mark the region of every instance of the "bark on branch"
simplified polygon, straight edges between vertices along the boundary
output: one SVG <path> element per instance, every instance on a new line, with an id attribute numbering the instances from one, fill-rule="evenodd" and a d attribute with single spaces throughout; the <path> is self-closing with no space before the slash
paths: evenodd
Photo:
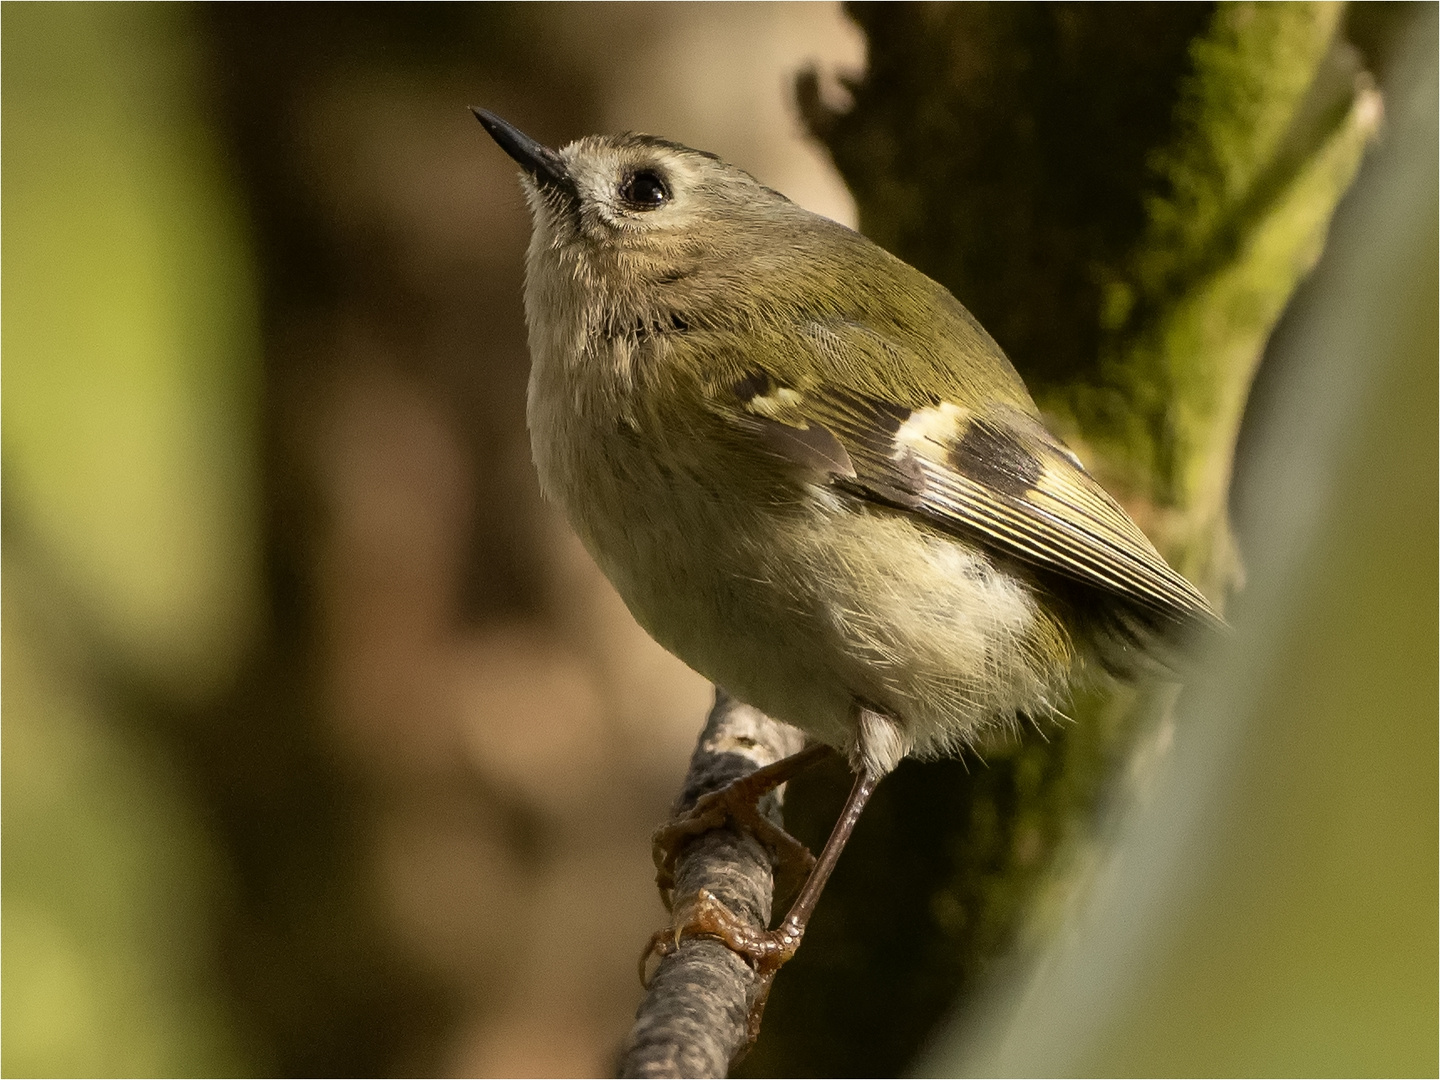
<path id="1" fill-rule="evenodd" d="M 658 964 L 619 1059 L 620 1077 L 724 1077 L 734 1058 L 746 1048 L 747 1017 L 758 980 L 748 962 L 718 941 L 707 937 L 688 937 Z M 687 811 L 703 795 L 804 748 L 804 734 L 774 720 L 719 691 L 697 745 L 674 813 Z M 761 929 L 768 927 L 772 905 L 773 873 L 770 853 L 753 837 L 726 826 L 700 835 L 686 845 L 676 863 L 674 896 L 684 897 L 705 888 L 737 915 Z M 765 816 L 780 826 L 783 788 L 762 799 L 758 807 Z"/>

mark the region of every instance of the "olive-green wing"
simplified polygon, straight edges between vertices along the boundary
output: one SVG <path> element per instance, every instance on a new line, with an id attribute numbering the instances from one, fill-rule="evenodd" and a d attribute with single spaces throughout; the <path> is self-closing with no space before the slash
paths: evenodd
<path id="1" fill-rule="evenodd" d="M 955 400 L 897 402 L 880 393 L 864 374 L 865 352 L 876 347 L 874 331 L 827 323 L 818 335 L 812 327 L 791 345 L 822 339 L 828 358 L 787 383 L 783 375 L 757 367 L 727 388 L 736 420 L 758 436 L 769 450 L 848 493 L 910 512 L 939 527 L 977 538 L 1015 557 L 1114 593 L 1173 622 L 1215 625 L 1220 622 L 1203 595 L 1166 563 L 1138 527 L 1033 413 L 1012 402 L 978 404 Z M 889 340 L 883 344 L 892 363 L 896 345 Z"/>

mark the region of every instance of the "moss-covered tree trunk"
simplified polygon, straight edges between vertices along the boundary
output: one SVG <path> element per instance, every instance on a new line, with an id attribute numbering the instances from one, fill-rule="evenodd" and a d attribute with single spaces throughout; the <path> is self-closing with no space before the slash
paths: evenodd
<path id="1" fill-rule="evenodd" d="M 1226 514 L 1234 448 L 1247 396 L 1271 330 L 1298 282 L 1318 257 L 1332 213 L 1381 117 L 1380 101 L 1346 32 L 1339 4 L 1211 5 L 854 5 L 849 10 L 869 39 L 869 67 L 845 109 L 825 104 L 813 74 L 799 80 L 801 109 L 857 197 L 863 232 L 951 288 L 1006 349 L 1054 425 L 1172 561 L 1220 604 L 1242 577 Z M 944 1011 L 984 985 L 984 975 L 1019 942 L 1040 940 L 1103 842 L 1102 811 L 1163 747 L 1169 687 L 1126 690 L 1100 684 L 1078 695 L 1065 722 L 986 749 L 982 760 L 902 766 L 875 796 L 811 926 L 806 945 L 775 986 L 761 1040 L 744 1069 L 750 1075 L 893 1075 L 904 1068 Z M 794 782 L 787 803 L 788 824 L 811 844 L 821 841 L 849 783 L 840 767 Z"/>

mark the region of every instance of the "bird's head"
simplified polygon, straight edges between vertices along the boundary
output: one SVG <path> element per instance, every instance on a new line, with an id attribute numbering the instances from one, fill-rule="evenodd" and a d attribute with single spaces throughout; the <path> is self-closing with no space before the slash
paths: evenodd
<path id="1" fill-rule="evenodd" d="M 713 272 L 752 262 L 757 252 L 784 250 L 773 243 L 777 230 L 804 228 L 812 217 L 746 172 L 709 153 L 654 136 L 634 133 L 583 138 L 554 151 L 487 110 L 472 110 L 497 143 L 519 164 L 534 223 L 531 264 L 555 262 L 575 278 L 621 290 L 674 283 L 707 268 Z"/>

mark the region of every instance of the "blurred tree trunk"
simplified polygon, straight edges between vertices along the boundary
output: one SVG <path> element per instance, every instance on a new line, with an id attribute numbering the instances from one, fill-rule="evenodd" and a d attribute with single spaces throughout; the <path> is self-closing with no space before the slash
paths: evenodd
<path id="1" fill-rule="evenodd" d="M 1242 576 L 1226 513 L 1234 450 L 1251 384 L 1275 322 L 1322 248 L 1329 220 L 1380 120 L 1380 101 L 1335 4 L 1222 5 L 851 5 L 869 41 L 868 71 L 846 85 L 853 100 L 840 109 L 823 100 L 813 72 L 798 82 L 801 111 L 855 193 L 866 234 L 949 287 L 1004 346 L 1052 423 L 1176 565 L 1220 604 Z M 807 934 L 806 946 L 777 982 L 762 1039 L 743 1070 L 750 1075 L 893 1075 L 904 1069 L 944 1011 L 977 990 L 1002 954 L 1042 939 L 1076 882 L 1102 853 L 1104 807 L 1144 780 L 1147 760 L 1164 750 L 1170 688 L 1097 688 L 1078 693 L 1068 721 L 986 749 L 982 761 L 903 765 L 877 792 Z M 787 822 L 808 843 L 821 840 L 849 784 L 840 767 L 791 784 Z"/>
<path id="2" fill-rule="evenodd" d="M 325 624 L 324 540 L 335 507 L 318 474 L 316 447 L 338 384 L 360 372 L 396 373 L 454 403 L 455 423 L 478 457 L 491 461 L 523 433 L 524 342 L 518 295 L 497 302 L 474 258 L 435 269 L 423 212 L 433 190 L 404 203 L 382 187 L 402 156 L 373 131 L 437 116 L 468 138 L 474 125 L 462 107 L 477 83 L 502 86 L 543 75 L 528 103 L 557 127 L 592 125 L 571 102 L 591 99 L 582 77 L 562 69 L 547 52 L 531 12 L 493 5 L 276 5 L 203 5 L 194 16 L 218 130 L 226 140 L 254 228 L 263 354 L 261 442 L 267 616 L 263 646 L 200 737 L 178 744 L 235 871 L 237 895 L 220 941 L 232 1006 L 275 1075 L 431 1075 L 443 1070 L 446 1041 L 470 1002 L 405 949 L 378 894 L 376 827 L 401 790 L 417 799 L 452 799 L 470 818 L 501 817 L 513 848 L 533 846 L 534 823 L 461 768 L 443 781 L 406 774 L 403 754 L 388 772 L 350 745 L 325 681 L 335 652 Z M 513 513 L 489 515 L 474 532 L 461 618 L 536 606 L 538 575 Z M 503 506 L 520 502 L 531 481 L 490 472 L 479 497 Z M 433 129 L 426 128 L 405 149 L 433 155 Z M 476 362 L 475 341 L 488 342 L 487 362 Z"/>

